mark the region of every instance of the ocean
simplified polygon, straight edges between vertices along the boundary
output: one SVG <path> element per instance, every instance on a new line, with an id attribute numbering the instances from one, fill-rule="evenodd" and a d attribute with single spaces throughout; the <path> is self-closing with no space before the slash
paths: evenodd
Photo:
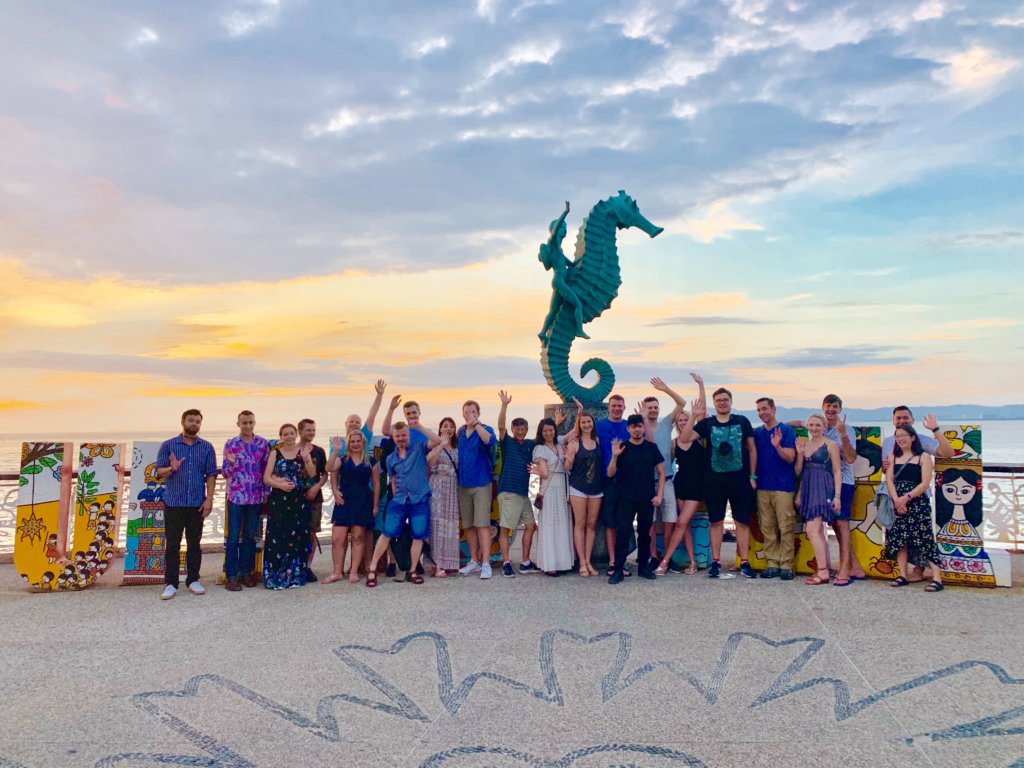
<path id="1" fill-rule="evenodd" d="M 57 437 L 52 434 L 30 435 L 0 434 L 0 474 L 13 474 L 19 471 L 21 443 L 25 441 L 42 440 L 70 440 L 77 445 L 84 441 L 104 442 L 162 441 L 173 435 L 165 433 L 145 432 L 122 432 L 118 433 L 99 433 L 75 434 Z M 982 453 L 984 464 L 1024 464 L 1024 420 L 981 422 L 983 444 Z M 213 443 L 219 456 L 226 440 L 235 435 L 235 431 L 223 432 L 204 432 L 200 435 Z M 325 446 L 332 435 L 341 434 L 341 425 L 334 429 L 321 429 L 317 443 Z M 891 434 L 893 429 L 891 424 L 882 425 L 883 435 Z M 852 426 L 875 426 L 858 424 Z"/>

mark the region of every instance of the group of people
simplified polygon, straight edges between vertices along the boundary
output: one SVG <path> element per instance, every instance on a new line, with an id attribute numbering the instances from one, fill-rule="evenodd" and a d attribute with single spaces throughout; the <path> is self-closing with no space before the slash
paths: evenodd
<path id="1" fill-rule="evenodd" d="M 732 409 L 732 394 L 722 386 L 712 393 L 713 414 L 708 415 L 703 378 L 692 372 L 699 393 L 688 412 L 685 399 L 658 377 L 650 385 L 674 401 L 672 413 L 662 418 L 657 395 L 647 396 L 628 417 L 623 396 L 611 395 L 606 418 L 597 418 L 576 400 L 572 428 L 559 436 L 566 409 L 540 421 L 532 439 L 526 418 L 507 419 L 511 396 L 501 390 L 497 430 L 480 421 L 480 405 L 471 399 L 462 405 L 462 425 L 445 416 L 436 433 L 421 422 L 419 404 L 392 397 L 376 443 L 373 430 L 387 384 L 381 380 L 365 422 L 355 413 L 345 420 L 345 435 L 331 439 L 328 451 L 314 444 L 316 425 L 312 419 L 282 425 L 274 442 L 255 434 L 255 416 L 248 410 L 238 415 L 239 434 L 226 442 L 219 469 L 213 445 L 198 436 L 203 415 L 192 408 L 182 415 L 182 433 L 161 445 L 156 472 L 165 485 L 166 569 L 163 599 L 174 598 L 179 587 L 180 541 L 187 538 L 186 588 L 201 595 L 199 542 L 219 472 L 226 479 L 225 574 L 228 591 L 261 585 L 271 589 L 297 587 L 318 579 L 311 567 L 322 519 L 325 484 L 332 490 L 332 570 L 323 582 L 349 581 L 375 587 L 381 574 L 404 570 L 405 580 L 421 585 L 424 574 L 491 577 L 492 493 L 497 492 L 502 576 L 543 573 L 553 577 L 575 570 L 583 579 L 600 575 L 592 561 L 599 522 L 603 525 L 609 563 L 605 574 L 612 585 L 632 575 L 626 564 L 635 527 L 638 576 L 652 580 L 675 570 L 675 550 L 684 545 L 690 563 L 683 573 L 697 572 L 690 522 L 702 502 L 710 523 L 711 562 L 706 573 L 712 580 L 736 577 L 720 564 L 727 507 L 735 524 L 740 576 L 794 580 L 794 529 L 799 515 L 813 547 L 817 569 L 805 584 L 845 586 L 866 576 L 851 552 L 850 527 L 856 435 L 842 415 L 842 399 L 831 393 L 806 421 L 780 423 L 771 397 L 757 399 L 758 428 Z M 896 515 L 886 535 L 885 557 L 900 564 L 894 587 L 925 580 L 923 570 L 931 569 L 927 592 L 943 590 L 929 501 L 934 456 L 952 456 L 953 450 L 932 415 L 923 424 L 935 437 L 917 433 L 910 408 L 900 405 L 892 411 L 895 434 L 881 445 L 886 484 Z M 750 527 L 755 513 L 763 535 L 767 568 L 759 574 L 749 565 Z M 839 543 L 839 563 L 830 569 L 825 526 L 832 526 Z M 517 569 L 511 561 L 510 539 L 522 527 L 522 557 Z M 267 517 L 261 574 L 256 569 L 256 550 L 263 514 Z M 460 522 L 469 547 L 469 563 L 460 567 Z M 657 532 L 663 536 L 663 552 L 657 551 Z M 531 499 L 532 475 L 540 485 Z M 807 438 L 797 438 L 796 428 L 806 428 Z"/>

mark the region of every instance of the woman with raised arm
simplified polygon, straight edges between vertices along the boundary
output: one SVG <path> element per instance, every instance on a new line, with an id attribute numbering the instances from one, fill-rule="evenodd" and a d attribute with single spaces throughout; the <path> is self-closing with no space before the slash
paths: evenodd
<path id="1" fill-rule="evenodd" d="M 595 420 L 591 414 L 580 409 L 573 429 L 566 437 L 564 447 L 564 468 L 568 471 L 569 499 L 573 514 L 573 538 L 579 565 L 580 577 L 598 576 L 598 572 L 590 562 L 595 538 L 596 525 L 603 496 L 602 455 L 595 429 Z"/>
<path id="2" fill-rule="evenodd" d="M 910 583 L 906 576 L 909 562 L 922 568 L 931 568 L 932 582 L 925 588 L 925 592 L 938 592 L 944 589 L 941 578 L 940 557 L 933 528 L 930 503 L 926 495 L 933 479 L 933 461 L 931 455 L 925 452 L 915 429 L 909 425 L 902 425 L 895 430 L 893 458 L 886 471 L 886 482 L 895 510 L 894 522 L 887 531 L 883 557 L 897 560 L 900 575 L 890 585 L 894 587 L 902 587 Z"/>
<path id="3" fill-rule="evenodd" d="M 805 532 L 814 552 L 817 572 L 804 580 L 807 585 L 821 585 L 829 583 L 828 548 L 824 525 L 830 525 L 836 520 L 841 508 L 839 493 L 841 486 L 841 460 L 838 444 L 824 437 L 826 422 L 823 415 L 814 412 L 806 419 L 805 426 L 811 438 L 804 443 L 797 445 L 795 471 L 798 476 L 802 476 L 799 493 L 794 501 L 804 522 Z"/>
<path id="4" fill-rule="evenodd" d="M 458 447 L 457 438 L 457 428 L 453 418 L 447 416 L 441 420 L 438 431 L 441 442 L 428 453 L 427 460 L 430 472 L 429 481 L 431 492 L 431 518 L 430 543 L 431 555 L 437 567 L 433 575 L 437 578 L 445 578 L 451 573 L 457 572 L 460 566 L 459 553 L 459 539 L 460 525 L 457 489 Z"/>
<path id="5" fill-rule="evenodd" d="M 346 435 L 343 455 L 337 455 L 342 440 L 335 438 L 334 454 L 329 466 L 331 488 L 335 502 L 332 517 L 332 547 L 333 569 L 331 574 L 323 580 L 325 584 L 342 580 L 349 533 L 352 535 L 352 552 L 349 581 L 354 584 L 360 583 L 359 565 L 363 560 L 365 531 L 372 530 L 380 496 L 380 472 L 378 464 L 368 453 L 364 433 L 357 428 Z"/>
<path id="6" fill-rule="evenodd" d="M 264 474 L 264 484 L 271 488 L 268 500 L 268 521 L 263 556 L 263 574 L 264 586 L 269 589 L 282 589 L 306 585 L 307 577 L 307 562 L 310 549 L 310 509 L 304 491 L 306 479 L 317 476 L 317 470 L 311 456 L 311 447 L 307 445 L 300 449 L 297 443 L 298 431 L 293 424 L 283 424 L 279 431 L 280 440 L 272 449 Z"/>
<path id="7" fill-rule="evenodd" d="M 680 543 L 684 543 L 689 561 L 684 573 L 690 575 L 697 573 L 695 553 L 690 523 L 704 495 L 704 478 L 707 462 L 703 441 L 691 430 L 686 430 L 692 416 L 680 405 L 673 411 L 674 423 L 679 434 L 674 442 L 674 455 L 676 467 L 673 483 L 678 511 L 678 516 L 666 545 L 664 557 L 655 571 L 655 575 L 666 575 L 673 556 Z M 692 420 L 699 420 L 707 416 L 703 399 L 699 396 L 693 403 Z M 681 438 L 685 430 L 689 440 Z"/>
<path id="8" fill-rule="evenodd" d="M 537 563 L 548 576 L 558 576 L 562 572 L 572 570 L 574 561 L 572 529 L 568 499 L 568 482 L 563 460 L 563 447 L 556 442 L 556 422 L 548 417 L 539 422 L 530 473 L 540 476 L 540 489 L 535 501 L 538 528 Z"/>

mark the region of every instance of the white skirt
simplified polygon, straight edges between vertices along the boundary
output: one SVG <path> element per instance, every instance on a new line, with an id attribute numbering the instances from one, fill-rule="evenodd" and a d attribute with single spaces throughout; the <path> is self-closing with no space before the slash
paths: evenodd
<path id="1" fill-rule="evenodd" d="M 536 511 L 538 528 L 536 550 L 536 563 L 542 571 L 567 571 L 573 567 L 575 559 L 572 534 L 572 517 L 567 496 L 567 477 L 563 472 L 552 475 L 545 491 L 542 509 Z"/>

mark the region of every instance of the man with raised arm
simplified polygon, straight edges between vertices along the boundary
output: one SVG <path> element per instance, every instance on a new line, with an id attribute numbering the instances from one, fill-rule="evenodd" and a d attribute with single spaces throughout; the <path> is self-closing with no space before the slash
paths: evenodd
<path id="1" fill-rule="evenodd" d="M 619 584 L 622 580 L 629 539 L 635 521 L 637 525 L 637 551 L 638 573 L 642 578 L 653 580 L 657 578 L 649 563 L 650 533 L 655 509 L 660 507 L 665 484 L 664 460 L 661 452 L 654 443 L 646 439 L 643 416 L 632 414 L 627 421 L 630 439 L 624 443 L 613 439 L 611 449 L 612 456 L 608 468 L 608 475 L 617 479 L 619 497 L 616 509 L 618 519 L 614 570 L 608 580 L 609 584 Z"/>
<path id="2" fill-rule="evenodd" d="M 369 451 L 372 444 L 374 422 L 379 411 L 387 384 L 383 379 L 378 379 L 375 384 L 375 396 L 364 422 L 357 413 L 350 414 L 345 421 L 344 434 L 340 436 L 340 442 L 332 439 L 328 457 L 328 471 L 335 471 L 335 458 L 345 453 L 346 447 L 346 436 L 355 431 L 360 431 L 364 435 L 367 451 Z"/>
<path id="3" fill-rule="evenodd" d="M 205 519 L 210 516 L 218 471 L 215 450 L 212 444 L 198 436 L 203 417 L 198 409 L 188 409 L 181 416 L 181 434 L 163 442 L 158 452 L 156 463 L 156 477 L 165 481 L 164 505 L 166 545 L 165 562 L 165 587 L 160 599 L 169 600 L 176 596 L 179 584 L 181 538 L 184 532 L 187 546 L 186 559 L 186 587 L 195 595 L 205 595 L 205 589 L 200 581 L 202 529 Z"/>
<path id="4" fill-rule="evenodd" d="M 477 401 L 469 400 L 462 405 L 462 412 L 465 423 L 457 432 L 458 447 L 457 488 L 461 520 L 471 547 L 471 561 L 459 571 L 463 576 L 479 572 L 481 579 L 491 579 L 492 571 L 489 560 L 491 541 L 491 528 L 490 519 L 492 496 L 493 467 L 490 455 L 491 441 L 496 439 L 493 429 L 479 421 L 480 409 Z"/>
<path id="5" fill-rule="evenodd" d="M 595 427 L 602 454 L 603 494 L 599 520 L 605 527 L 605 537 L 609 560 L 608 576 L 613 575 L 615 563 L 611 562 L 615 558 L 617 534 L 617 520 L 616 510 L 618 498 L 618 487 L 614 476 L 609 476 L 608 469 L 612 455 L 612 440 L 618 440 L 624 444 L 629 438 L 629 431 L 624 417 L 625 407 L 625 399 L 621 395 L 613 394 L 608 398 L 608 416 L 597 421 Z M 625 567 L 625 563 L 619 563 L 625 576 L 631 575 Z M 576 399 L 577 417 L 582 410 L 582 405 Z"/>
<path id="6" fill-rule="evenodd" d="M 386 459 L 392 492 L 392 498 L 387 507 L 383 533 L 377 541 L 371 561 L 366 584 L 368 588 L 377 586 L 376 566 L 392 540 L 401 536 L 408 521 L 413 541 L 411 548 L 410 581 L 415 584 L 423 584 L 423 577 L 416 572 L 425 540 L 430 536 L 430 489 L 427 474 L 427 452 L 442 441 L 439 436 L 418 423 L 415 430 L 423 437 L 413 443 L 410 439 L 411 430 L 405 422 L 398 422 L 393 425 L 385 422 L 387 430 L 396 448 Z"/>
<path id="7" fill-rule="evenodd" d="M 794 505 L 795 485 L 794 461 L 796 457 L 794 428 L 778 421 L 775 401 L 769 397 L 761 397 L 755 401 L 758 416 L 762 423 L 754 432 L 757 454 L 757 507 L 758 521 L 764 537 L 764 549 L 767 567 L 761 574 L 762 579 L 780 578 L 788 581 L 794 578 L 794 553 L 796 513 Z"/>
<path id="8" fill-rule="evenodd" d="M 680 441 L 685 442 L 695 439 L 695 434 L 706 441 L 706 454 L 708 458 L 708 473 L 706 477 L 705 502 L 709 518 L 712 562 L 708 572 L 709 579 L 733 579 L 733 574 L 722 571 L 720 561 L 726 507 L 730 507 L 736 526 L 737 549 L 741 562 L 740 572 L 747 578 L 757 578 L 749 563 L 749 526 L 756 507 L 757 468 L 757 451 L 751 424 L 746 417 L 732 413 L 732 394 L 727 388 L 719 387 L 712 394 L 716 414 L 707 418 L 705 405 L 702 399 L 694 403 L 692 417 L 680 433 Z M 698 374 L 691 374 L 698 383 L 703 382 Z"/>
<path id="9" fill-rule="evenodd" d="M 856 434 L 853 427 L 847 425 L 845 415 L 840 418 L 843 408 L 843 402 L 837 394 L 827 394 L 823 400 L 822 409 L 826 418 L 826 429 L 824 436 L 838 445 L 841 459 L 841 470 L 842 482 L 840 500 L 840 511 L 832 526 L 838 539 L 840 552 L 840 562 L 838 572 L 832 582 L 833 586 L 848 586 L 852 579 L 865 579 L 866 575 L 852 553 L 851 531 L 850 522 L 855 485 L 853 466 L 856 459 Z M 818 564 L 820 569 L 825 564 Z"/>
<path id="10" fill-rule="evenodd" d="M 649 380 L 653 388 L 668 395 L 674 401 L 674 408 L 664 417 L 660 417 L 660 404 L 656 396 L 645 397 L 641 405 L 644 418 L 646 438 L 654 443 L 662 453 L 666 481 L 660 507 L 654 511 L 654 527 L 651 532 L 651 557 L 660 560 L 657 550 L 656 533 L 660 522 L 666 545 L 671 528 L 677 521 L 679 512 L 677 507 L 673 483 L 675 463 L 674 458 L 674 446 L 672 437 L 675 409 L 685 408 L 686 400 L 673 390 L 658 376 Z"/>
<path id="11" fill-rule="evenodd" d="M 509 540 L 511 532 L 523 524 L 522 556 L 519 571 L 524 574 L 538 573 L 539 569 L 530 559 L 533 538 L 537 527 L 532 505 L 529 499 L 530 466 L 535 445 L 534 440 L 527 438 L 528 424 L 526 419 L 518 417 L 512 420 L 511 435 L 506 429 L 507 409 L 512 397 L 502 389 L 498 394 L 501 404 L 498 419 L 498 436 L 501 453 L 501 470 L 498 482 L 498 496 L 500 520 L 499 544 L 502 557 L 502 576 L 514 577 L 515 573 L 509 556 Z"/>

